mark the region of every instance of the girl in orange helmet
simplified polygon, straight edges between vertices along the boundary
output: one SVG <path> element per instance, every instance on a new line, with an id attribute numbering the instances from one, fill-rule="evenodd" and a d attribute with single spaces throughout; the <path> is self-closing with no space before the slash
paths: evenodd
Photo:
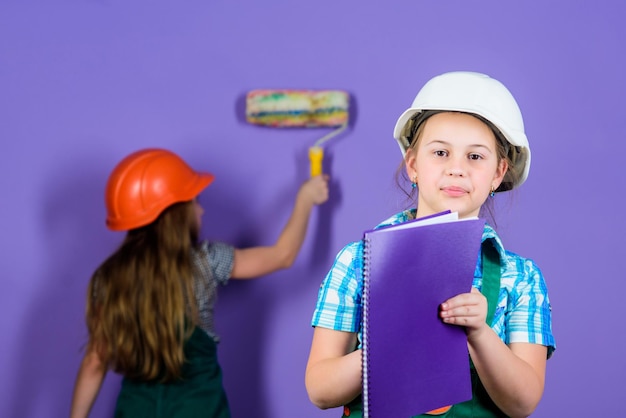
<path id="1" fill-rule="evenodd" d="M 213 174 L 193 171 L 178 155 L 164 149 L 145 149 L 133 153 L 122 160 L 110 175 L 106 189 L 107 225 L 110 229 L 128 231 L 122 245 L 96 269 L 89 283 L 86 318 L 90 338 L 76 380 L 71 409 L 71 418 L 88 416 L 106 373 L 110 369 L 124 376 L 115 411 L 115 417 L 187 417 L 198 416 L 226 418 L 230 414 L 216 353 L 217 336 L 213 324 L 213 312 L 218 284 L 225 284 L 230 278 L 243 279 L 258 277 L 292 265 L 304 240 L 312 207 L 328 200 L 328 176 L 320 175 L 307 180 L 299 189 L 291 216 L 274 245 L 239 249 L 226 244 L 198 240 L 202 210 L 197 200 L 198 194 L 213 181 Z"/>

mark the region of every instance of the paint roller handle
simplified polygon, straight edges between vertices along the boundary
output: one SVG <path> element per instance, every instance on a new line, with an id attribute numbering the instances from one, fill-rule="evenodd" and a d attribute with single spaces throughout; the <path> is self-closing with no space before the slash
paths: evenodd
<path id="1" fill-rule="evenodd" d="M 313 177 L 323 174 L 322 173 L 323 148 L 319 146 L 313 146 L 309 148 L 310 172 L 310 176 Z"/>
<path id="2" fill-rule="evenodd" d="M 330 139 L 336 136 L 347 128 L 348 124 L 349 123 L 345 122 L 339 127 L 318 140 L 313 146 L 309 148 L 309 156 L 311 168 L 311 177 L 322 174 L 323 149 L 321 145 Z"/>

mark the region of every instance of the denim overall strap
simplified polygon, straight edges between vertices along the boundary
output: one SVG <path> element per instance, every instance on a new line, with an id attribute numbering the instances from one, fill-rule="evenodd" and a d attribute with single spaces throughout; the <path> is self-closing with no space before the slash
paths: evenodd
<path id="1" fill-rule="evenodd" d="M 492 326 L 494 315 L 498 302 L 500 289 L 501 267 L 499 255 L 491 239 L 483 241 L 482 246 L 482 261 L 483 279 L 481 293 L 486 297 L 488 304 L 488 309 L 486 319 L 487 325 Z"/>

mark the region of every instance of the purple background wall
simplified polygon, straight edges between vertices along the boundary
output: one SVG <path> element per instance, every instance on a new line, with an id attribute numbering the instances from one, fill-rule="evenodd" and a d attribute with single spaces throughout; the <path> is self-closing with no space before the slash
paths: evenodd
<path id="1" fill-rule="evenodd" d="M 252 282 L 229 284 L 220 295 L 217 319 L 223 339 L 220 352 L 234 417 L 338 417 L 339 410 L 319 411 L 309 403 L 302 380 L 312 332 L 309 323 L 321 280 L 341 246 L 404 205 L 392 177 L 401 156 L 392 138 L 392 126 L 423 83 L 435 74 L 457 69 L 483 71 L 503 81 L 517 97 L 523 112 L 534 158 L 530 178 L 517 194 L 499 198 L 498 226 L 507 247 L 537 260 L 547 279 L 553 304 L 557 352 L 548 364 L 546 391 L 535 417 L 615 416 L 623 410 L 626 340 L 623 322 L 624 272 L 618 266 L 626 250 L 623 221 L 626 89 L 624 5 L 617 1 L 483 2 L 394 0 L 386 2 L 340 1 L 155 1 L 83 0 L 47 2 L 4 0 L 0 3 L 0 232 L 0 335 L 0 415 L 4 417 L 66 417 L 86 332 L 83 319 L 85 288 L 93 270 L 123 237 L 104 228 L 103 187 L 113 165 L 126 154 L 141 147 L 158 146 L 174 149 L 197 168 L 214 172 L 218 180 L 200 197 L 206 208 L 204 236 L 241 245 L 272 243 L 287 218 L 295 191 L 308 174 L 307 150 L 326 130 L 267 130 L 244 123 L 243 95 L 253 88 L 328 88 L 348 90 L 353 97 L 351 130 L 328 144 L 325 169 L 332 175 L 332 199 L 314 214 L 303 250 L 292 269 Z M 108 375 L 92 417 L 109 417 L 112 410 L 120 378 Z"/>

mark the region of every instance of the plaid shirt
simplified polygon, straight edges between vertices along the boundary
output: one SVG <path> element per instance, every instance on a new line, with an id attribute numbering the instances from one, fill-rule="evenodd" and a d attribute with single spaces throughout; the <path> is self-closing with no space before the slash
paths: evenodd
<path id="1" fill-rule="evenodd" d="M 214 310 L 217 298 L 217 288 L 218 284 L 224 285 L 229 281 L 233 266 L 234 254 L 234 248 L 228 244 L 203 241 L 198 249 L 192 252 L 192 263 L 194 267 L 194 291 L 198 308 L 199 322 L 199 326 L 211 337 L 217 342 L 220 340 L 215 331 L 214 322 Z"/>
<path id="2" fill-rule="evenodd" d="M 501 285 L 492 328 L 506 344 L 518 342 L 540 344 L 548 347 L 548 357 L 556 348 L 551 326 L 551 309 L 546 284 L 541 272 L 534 262 L 504 249 L 500 240 L 493 228 L 486 224 L 481 240 L 491 239 L 500 256 L 502 269 Z M 339 252 L 329 272 L 322 283 L 312 321 L 312 326 L 348 332 L 357 332 L 359 341 L 362 341 L 363 249 L 363 240 L 347 245 Z M 375 228 L 402 223 L 414 218 L 415 210 L 400 212 L 380 224 Z M 479 253 L 472 286 L 480 290 L 482 286 L 482 261 Z"/>

